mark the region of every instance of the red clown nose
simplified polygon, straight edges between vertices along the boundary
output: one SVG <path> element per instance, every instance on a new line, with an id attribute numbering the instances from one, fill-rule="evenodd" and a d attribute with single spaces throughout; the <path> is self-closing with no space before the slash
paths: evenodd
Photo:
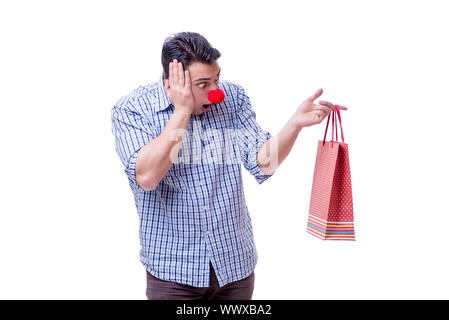
<path id="1" fill-rule="evenodd" d="M 211 90 L 208 94 L 208 98 L 212 103 L 217 104 L 223 101 L 225 97 L 225 93 L 220 89 L 218 88 L 215 90 Z"/>

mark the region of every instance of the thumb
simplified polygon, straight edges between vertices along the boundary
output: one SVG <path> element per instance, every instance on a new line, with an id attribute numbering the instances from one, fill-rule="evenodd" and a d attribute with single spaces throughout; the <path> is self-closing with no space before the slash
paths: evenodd
<path id="1" fill-rule="evenodd" d="M 317 90 L 312 96 L 307 99 L 312 102 L 316 99 L 322 95 L 323 91 L 323 89 L 321 88 Z"/>

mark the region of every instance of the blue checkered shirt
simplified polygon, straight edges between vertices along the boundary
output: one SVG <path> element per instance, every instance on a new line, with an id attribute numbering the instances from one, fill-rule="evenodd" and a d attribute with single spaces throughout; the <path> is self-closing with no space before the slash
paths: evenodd
<path id="1" fill-rule="evenodd" d="M 149 273 L 160 279 L 197 287 L 209 287 L 210 262 L 214 268 L 220 286 L 246 278 L 254 270 L 257 260 L 257 254 L 253 236 L 251 220 L 246 204 L 242 180 L 241 163 L 255 178 L 259 184 L 271 176 L 263 174 L 256 161 L 257 151 L 272 136 L 258 125 L 250 100 L 241 86 L 227 81 L 221 81 L 218 87 L 225 92 L 225 100 L 219 104 L 212 104 L 210 110 L 200 115 L 191 115 L 186 132 L 176 159 L 164 178 L 160 182 L 155 190 L 146 191 L 136 183 L 135 168 L 138 151 L 160 134 L 175 109 L 164 91 L 162 77 L 159 81 L 145 86 L 141 86 L 119 100 L 112 109 L 112 131 L 115 137 L 116 150 L 125 169 L 134 197 L 140 223 L 140 260 Z"/>

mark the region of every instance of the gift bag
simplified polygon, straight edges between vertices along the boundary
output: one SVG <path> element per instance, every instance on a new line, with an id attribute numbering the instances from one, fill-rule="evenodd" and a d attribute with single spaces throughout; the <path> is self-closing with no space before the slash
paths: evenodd
<path id="1" fill-rule="evenodd" d="M 323 240 L 355 240 L 352 193 L 348 146 L 344 141 L 343 131 L 342 130 L 340 108 L 336 104 L 328 118 L 325 133 L 323 141 L 318 141 L 318 146 L 314 172 L 308 219 L 307 232 Z M 326 136 L 330 120 L 332 117 L 332 140 L 326 143 Z M 343 142 L 338 142 L 337 118 L 340 124 L 341 138 Z M 334 126 L 336 139 L 334 142 Z"/>

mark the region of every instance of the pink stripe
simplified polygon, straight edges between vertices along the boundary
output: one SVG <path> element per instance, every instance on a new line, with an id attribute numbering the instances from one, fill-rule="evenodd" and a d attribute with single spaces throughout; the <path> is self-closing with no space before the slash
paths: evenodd
<path id="1" fill-rule="evenodd" d="M 354 227 L 336 228 L 338 227 L 327 227 L 326 230 L 331 231 L 354 231 Z"/>
<path id="2" fill-rule="evenodd" d="M 316 233 L 311 230 L 308 230 L 308 233 L 322 240 L 333 240 L 350 241 L 355 241 L 355 237 L 354 236 L 350 237 L 344 237 L 334 236 L 336 237 L 331 236 L 327 236 L 327 234 L 324 238 L 322 235 Z"/>
<path id="3" fill-rule="evenodd" d="M 329 235 L 331 234 L 326 234 L 325 238 L 326 237 L 327 238 L 342 237 L 344 236 L 346 238 L 353 238 L 356 236 L 353 234 L 335 234 Z"/>
<path id="4" fill-rule="evenodd" d="M 325 226 L 326 225 L 320 225 L 316 223 L 315 223 L 312 221 L 307 222 L 311 225 L 315 226 L 321 229 L 326 229 Z"/>
<path id="5" fill-rule="evenodd" d="M 309 231 L 316 234 L 321 235 L 319 236 L 324 237 L 324 234 L 323 234 L 316 230 L 312 228 L 308 227 L 308 231 Z"/>
<path id="6" fill-rule="evenodd" d="M 308 221 L 309 224 L 317 227 L 321 229 L 324 229 L 330 231 L 354 231 L 354 227 L 326 227 L 323 223 L 323 225 L 318 224 L 313 221 L 308 220 L 310 221 Z"/>
<path id="7" fill-rule="evenodd" d="M 325 226 L 326 224 L 315 220 L 309 219 L 308 222 L 311 223 L 318 225 L 320 225 Z"/>

